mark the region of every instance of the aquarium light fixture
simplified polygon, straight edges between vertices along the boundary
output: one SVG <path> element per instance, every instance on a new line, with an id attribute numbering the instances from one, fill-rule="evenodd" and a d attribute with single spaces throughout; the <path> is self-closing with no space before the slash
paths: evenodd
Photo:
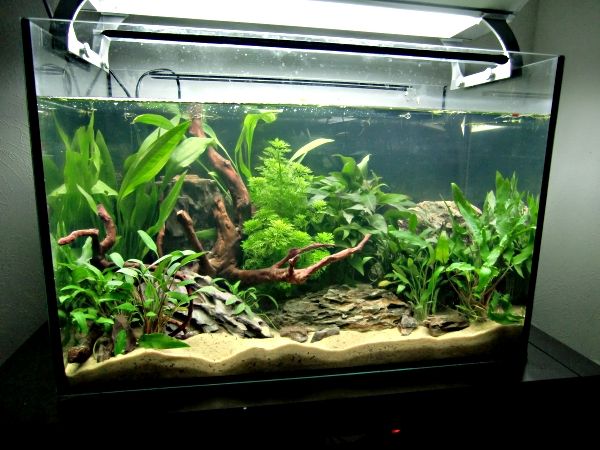
<path id="1" fill-rule="evenodd" d="M 447 9 L 442 10 L 425 7 L 410 6 L 387 2 L 375 2 L 360 4 L 353 2 L 314 0 L 218 0 L 204 7 L 196 0 L 170 0 L 166 1 L 152 0 L 89 0 L 97 11 L 106 14 L 134 15 L 225 22 L 258 24 L 320 29 L 444 38 L 450 38 L 471 27 L 481 23 L 481 13 L 472 11 L 451 12 Z"/>

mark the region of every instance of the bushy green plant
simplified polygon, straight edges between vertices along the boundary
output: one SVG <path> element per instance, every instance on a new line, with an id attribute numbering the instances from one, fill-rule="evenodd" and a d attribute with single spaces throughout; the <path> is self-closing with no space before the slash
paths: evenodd
<path id="1" fill-rule="evenodd" d="M 141 347 L 160 348 L 170 348 L 188 345 L 164 335 L 165 324 L 174 313 L 184 309 L 194 297 L 185 291 L 185 286 L 192 283 L 192 280 L 180 280 L 175 277 L 177 270 L 198 258 L 202 254 L 189 251 L 176 251 L 163 256 L 150 265 L 144 264 L 140 259 L 131 259 L 124 261 L 121 255 L 115 252 L 110 254 L 110 258 L 116 265 L 101 271 L 89 262 L 92 255 L 90 237 L 83 246 L 83 254 L 78 260 L 59 264 L 69 275 L 69 282 L 59 290 L 59 315 L 70 322 L 83 334 L 87 334 L 91 323 L 101 327 L 105 334 L 110 334 L 117 315 L 123 315 L 132 326 L 141 326 L 143 334 L 138 343 Z M 156 247 L 149 235 L 140 230 L 139 235 L 150 250 L 155 251 Z M 117 342 L 115 342 L 115 354 L 121 353 Z"/>
<path id="2" fill-rule="evenodd" d="M 512 322 L 523 319 L 514 317 L 510 312 L 513 292 L 499 292 L 502 283 L 511 277 L 524 277 L 530 273 L 538 211 L 538 200 L 532 196 L 518 191 L 516 175 L 506 179 L 497 172 L 495 192 L 491 190 L 486 196 L 481 214 L 466 199 L 458 186 L 452 183 L 453 198 L 465 221 L 465 227 L 453 221 L 453 236 L 451 249 L 453 262 L 445 270 L 451 286 L 455 291 L 460 301 L 459 309 L 472 319 L 489 317 L 496 321 Z"/>
<path id="3" fill-rule="evenodd" d="M 280 217 L 292 220 L 301 215 L 306 215 L 309 208 L 308 191 L 313 179 L 312 171 L 307 167 L 297 162 L 289 160 L 286 155 L 292 151 L 287 142 L 279 139 L 269 140 L 269 145 L 264 150 L 261 159 L 262 165 L 256 170 L 260 175 L 249 179 L 249 189 L 252 201 L 259 211 L 267 211 Z"/>
<path id="4" fill-rule="evenodd" d="M 244 255 L 244 267 L 250 269 L 270 266 L 283 258 L 290 249 L 303 247 L 315 242 L 331 244 L 333 240 L 331 235 L 325 232 L 312 236 L 306 230 L 309 223 L 314 217 L 319 205 L 315 208 L 310 204 L 308 191 L 313 178 L 311 169 L 292 159 L 301 153 L 297 152 L 290 159 L 286 156 L 291 150 L 289 144 L 279 139 L 269 141 L 269 146 L 265 148 L 261 158 L 262 164 L 257 170 L 261 176 L 251 178 L 249 182 L 251 198 L 258 209 L 254 217 L 244 223 L 244 232 L 249 236 L 242 244 Z M 319 249 L 300 255 L 297 267 L 305 267 L 319 260 L 328 254 L 327 250 Z"/>
<path id="5" fill-rule="evenodd" d="M 285 257 L 290 249 L 304 247 L 315 242 L 326 244 L 333 244 L 333 236 L 328 233 L 318 233 L 314 236 L 300 230 L 287 219 L 274 215 L 267 217 L 256 218 L 246 222 L 245 231 L 249 237 L 242 242 L 242 248 L 244 252 L 244 268 L 251 269 L 269 267 Z M 318 249 L 309 252 L 303 253 L 298 260 L 296 267 L 306 267 L 318 261 L 329 254 L 326 250 Z"/>
<path id="6" fill-rule="evenodd" d="M 345 265 L 350 264 L 362 277 L 365 273 L 364 264 L 371 260 L 378 264 L 392 260 L 398 249 L 394 239 L 389 238 L 388 231 L 390 226 L 395 229 L 398 218 L 408 216 L 407 208 L 413 204 L 406 195 L 384 192 L 386 186 L 377 175 L 369 171 L 368 165 L 370 156 L 366 156 L 358 163 L 351 157 L 337 155 L 342 163 L 342 169 L 331 173 L 327 176 L 317 178 L 311 188 L 311 204 L 321 206 L 318 216 L 319 221 L 313 220 L 312 227 L 316 230 L 332 230 L 337 245 L 348 248 L 354 246 L 367 234 L 373 235 L 368 246 L 360 255 L 354 255 L 336 267 L 336 271 L 346 272 Z"/>

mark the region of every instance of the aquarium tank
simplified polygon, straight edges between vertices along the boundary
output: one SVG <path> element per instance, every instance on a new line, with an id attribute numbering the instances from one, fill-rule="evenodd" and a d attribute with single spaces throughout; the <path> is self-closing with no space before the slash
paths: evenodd
<path id="1" fill-rule="evenodd" d="M 378 39 L 327 34 L 122 23 L 26 19 L 24 23 L 34 170 L 46 279 L 51 335 L 61 392 L 92 391 L 126 387 L 217 384 L 242 381 L 362 374 L 468 364 L 524 364 L 532 309 L 561 63 L 561 57 L 406 42 L 385 36 Z M 74 52 L 71 37 L 77 36 L 78 50 Z"/>

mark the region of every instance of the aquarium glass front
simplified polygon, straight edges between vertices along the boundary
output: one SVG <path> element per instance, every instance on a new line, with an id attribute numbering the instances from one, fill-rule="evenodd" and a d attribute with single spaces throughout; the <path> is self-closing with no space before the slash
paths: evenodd
<path id="1" fill-rule="evenodd" d="M 531 311 L 547 177 L 555 84 L 560 63 L 557 57 L 378 41 L 120 24 L 106 31 L 99 23 L 75 23 L 76 36 L 90 37 L 77 56 L 66 50 L 67 22 L 36 20 L 25 23 L 31 54 L 33 152 L 51 324 L 61 373 L 67 386 L 90 390 L 126 383 L 155 385 L 312 376 L 523 358 Z M 508 75 L 497 78 L 495 68 L 510 63 Z M 485 74 L 477 83 L 468 83 L 468 74 Z"/>

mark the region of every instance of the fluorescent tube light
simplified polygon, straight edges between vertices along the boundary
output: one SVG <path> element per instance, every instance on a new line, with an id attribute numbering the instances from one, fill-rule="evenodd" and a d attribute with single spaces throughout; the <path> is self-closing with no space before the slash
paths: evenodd
<path id="1" fill-rule="evenodd" d="M 89 0 L 96 10 L 103 13 L 166 17 L 244 23 L 249 23 L 336 30 L 446 38 L 450 38 L 480 22 L 481 16 L 441 12 L 431 10 L 405 9 L 397 4 L 362 4 L 314 0 L 216 0 L 211 2 L 194 0 L 170 0 L 166 1 L 150 0 Z"/>

